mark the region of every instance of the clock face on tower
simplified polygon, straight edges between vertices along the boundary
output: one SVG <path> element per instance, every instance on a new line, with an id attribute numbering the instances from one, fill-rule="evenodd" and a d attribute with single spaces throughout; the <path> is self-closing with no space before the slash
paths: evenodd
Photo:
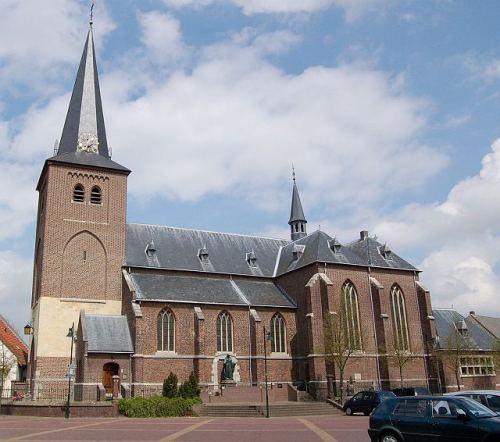
<path id="1" fill-rule="evenodd" d="M 99 144 L 98 139 L 96 134 L 90 133 L 80 133 L 78 139 L 78 145 L 77 147 L 79 151 L 89 153 L 97 153 Z"/>

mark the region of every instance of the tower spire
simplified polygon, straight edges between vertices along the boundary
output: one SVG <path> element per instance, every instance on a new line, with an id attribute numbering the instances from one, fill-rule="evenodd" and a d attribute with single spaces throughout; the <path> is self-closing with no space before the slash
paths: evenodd
<path id="1" fill-rule="evenodd" d="M 306 227 L 307 221 L 304 214 L 296 182 L 296 176 L 294 168 L 292 164 L 292 171 L 293 187 L 291 207 L 290 218 L 288 223 L 291 229 L 291 237 L 292 241 L 299 239 L 307 235 Z"/>
<path id="2" fill-rule="evenodd" d="M 61 138 L 58 155 L 76 152 L 99 155 L 105 158 L 110 158 L 107 142 L 96 62 L 92 28 L 93 18 L 93 2 L 92 2 L 89 25 L 89 29 L 79 67 L 70 102 Z"/>

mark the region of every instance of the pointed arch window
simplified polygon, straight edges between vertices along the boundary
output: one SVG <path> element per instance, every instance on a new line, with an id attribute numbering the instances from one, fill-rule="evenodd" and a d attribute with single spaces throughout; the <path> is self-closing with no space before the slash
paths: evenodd
<path id="1" fill-rule="evenodd" d="M 91 204 L 100 205 L 102 202 L 102 192 L 99 186 L 93 186 L 91 190 L 91 194 L 90 199 Z"/>
<path id="2" fill-rule="evenodd" d="M 217 319 L 217 352 L 233 352 L 233 325 L 231 316 L 226 312 L 222 312 Z"/>
<path id="3" fill-rule="evenodd" d="M 73 202 L 76 202 L 83 203 L 85 198 L 85 191 L 83 185 L 79 184 L 77 184 L 74 186 L 73 193 Z"/>
<path id="4" fill-rule="evenodd" d="M 271 346 L 271 351 L 273 352 L 286 353 L 286 330 L 284 318 L 278 312 L 272 317 L 270 326 Z"/>
<path id="5" fill-rule="evenodd" d="M 410 351 L 410 346 L 406 310 L 404 294 L 397 285 L 394 285 L 391 291 L 392 312 L 393 316 L 394 336 L 394 342 L 397 350 L 403 350 Z"/>
<path id="6" fill-rule="evenodd" d="M 362 350 L 362 342 L 360 320 L 358 295 L 354 286 L 351 282 L 347 281 L 342 288 L 343 299 L 342 297 L 343 306 L 344 328 L 346 335 L 347 341 L 351 350 Z"/>
<path id="7" fill-rule="evenodd" d="M 169 310 L 165 310 L 158 315 L 157 320 L 157 351 L 164 351 L 175 352 L 175 319 L 173 313 Z"/>

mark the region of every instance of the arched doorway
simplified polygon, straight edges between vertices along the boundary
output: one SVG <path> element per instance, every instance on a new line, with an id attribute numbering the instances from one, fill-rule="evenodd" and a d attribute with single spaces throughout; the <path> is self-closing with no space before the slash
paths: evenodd
<path id="1" fill-rule="evenodd" d="M 115 363 L 111 362 L 104 364 L 103 368 L 102 381 L 104 387 L 106 391 L 106 393 L 112 393 L 113 387 L 113 381 L 112 377 L 119 374 L 119 365 Z"/>

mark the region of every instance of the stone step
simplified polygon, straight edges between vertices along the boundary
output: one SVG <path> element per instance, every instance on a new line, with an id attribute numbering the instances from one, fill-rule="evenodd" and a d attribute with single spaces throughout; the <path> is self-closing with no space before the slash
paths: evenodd
<path id="1" fill-rule="evenodd" d="M 200 416 L 241 417 L 256 417 L 265 415 L 265 404 L 203 404 L 197 408 L 197 412 Z M 323 403 L 310 403 L 306 404 L 293 402 L 286 404 L 269 404 L 270 416 L 276 417 L 289 416 L 331 415 L 332 414 L 342 414 L 342 412 L 329 404 Z"/>

